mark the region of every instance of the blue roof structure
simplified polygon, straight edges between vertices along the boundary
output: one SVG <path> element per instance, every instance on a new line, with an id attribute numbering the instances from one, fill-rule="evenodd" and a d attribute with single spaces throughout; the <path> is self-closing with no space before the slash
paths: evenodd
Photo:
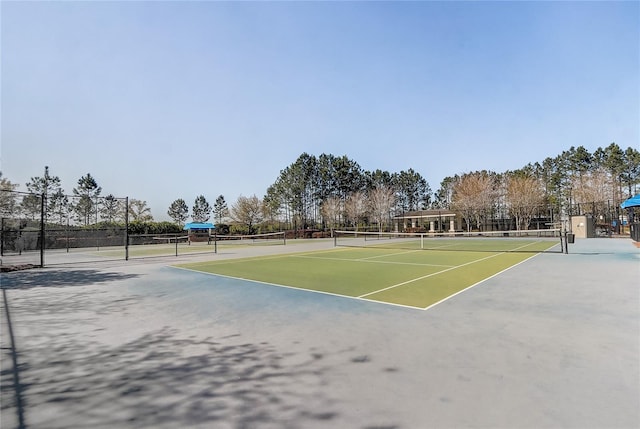
<path id="1" fill-rule="evenodd" d="M 213 229 L 215 228 L 214 224 L 210 223 L 206 223 L 193 222 L 191 223 L 186 223 L 183 229 L 185 230 L 198 229 Z"/>
<path id="2" fill-rule="evenodd" d="M 628 199 L 621 204 L 621 208 L 625 209 L 627 208 L 636 207 L 640 207 L 640 194 L 638 194 L 633 197 Z"/>

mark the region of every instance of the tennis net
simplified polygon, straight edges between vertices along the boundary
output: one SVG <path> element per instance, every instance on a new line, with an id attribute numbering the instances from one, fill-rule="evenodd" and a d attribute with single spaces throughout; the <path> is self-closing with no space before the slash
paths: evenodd
<path id="1" fill-rule="evenodd" d="M 551 252 L 562 253 L 563 249 L 560 229 L 538 229 L 536 230 L 475 232 L 419 233 L 371 232 L 341 231 L 334 231 L 334 242 L 336 246 L 357 247 L 369 247 L 414 250 L 461 251 L 494 252 Z"/>
<path id="2" fill-rule="evenodd" d="M 286 244 L 285 231 L 279 232 L 248 235 L 210 235 L 210 240 L 215 241 L 218 246 L 221 245 L 273 245 Z"/>
<path id="3" fill-rule="evenodd" d="M 150 245 L 175 244 L 176 242 L 180 244 L 188 244 L 188 236 L 184 235 L 174 234 L 130 234 L 128 237 L 128 245 L 133 246 Z"/>

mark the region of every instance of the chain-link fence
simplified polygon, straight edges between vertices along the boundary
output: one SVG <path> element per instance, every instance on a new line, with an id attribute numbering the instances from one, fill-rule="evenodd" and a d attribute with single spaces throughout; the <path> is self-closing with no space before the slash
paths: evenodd
<path id="1" fill-rule="evenodd" d="M 568 208 L 568 214 L 571 216 L 580 216 L 584 215 L 589 216 L 593 219 L 595 231 L 597 237 L 609 237 L 615 235 L 626 235 L 630 234 L 630 225 L 633 219 L 629 219 L 629 210 L 623 210 L 620 206 L 623 200 L 608 200 L 604 201 L 572 203 Z"/>
<path id="2" fill-rule="evenodd" d="M 3 267 L 9 262 L 12 266 L 21 265 L 41 265 L 43 246 L 42 238 L 43 232 L 42 214 L 44 207 L 44 200 L 42 195 L 3 190 L 0 194 L 0 251 Z"/>
<path id="3" fill-rule="evenodd" d="M 126 198 L 104 197 L 94 197 L 78 195 L 69 196 L 59 192 L 51 195 L 27 193 L 11 190 L 0 190 L 0 249 L 2 268 L 29 265 L 45 266 L 45 260 L 48 265 L 73 262 L 85 262 L 97 260 L 126 258 L 128 219 Z M 102 250 L 110 250 L 113 252 L 97 254 Z"/>
<path id="4" fill-rule="evenodd" d="M 216 243 L 210 239 L 203 242 L 196 240 L 178 225 L 168 222 L 153 222 L 137 219 L 131 215 L 128 198 L 100 197 L 81 195 L 65 195 L 59 192 L 48 196 L 9 190 L 0 190 L 0 249 L 2 270 L 9 270 L 28 265 L 39 266 L 152 257 L 188 255 L 198 253 L 216 253 Z"/>

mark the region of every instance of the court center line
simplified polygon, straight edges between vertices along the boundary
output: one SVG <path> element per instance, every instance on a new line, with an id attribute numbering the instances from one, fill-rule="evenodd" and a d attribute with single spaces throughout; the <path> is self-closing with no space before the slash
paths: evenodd
<path id="1" fill-rule="evenodd" d="M 456 266 L 451 267 L 440 271 L 417 278 L 396 284 L 388 287 L 359 296 L 361 298 L 372 295 L 391 289 L 414 282 L 440 274 L 459 268 L 479 262 L 498 256 L 508 253 L 509 252 L 501 252 L 493 255 L 489 256 L 476 260 L 472 261 Z M 515 251 L 526 247 L 531 244 L 529 243 L 514 249 L 510 249 L 510 251 Z"/>
<path id="2" fill-rule="evenodd" d="M 389 256 L 403 255 L 404 254 L 413 253 L 421 251 L 421 249 L 417 250 L 405 250 L 397 252 L 384 254 L 382 255 L 377 255 L 364 258 L 359 258 L 356 260 L 367 260 L 372 259 L 381 258 Z"/>

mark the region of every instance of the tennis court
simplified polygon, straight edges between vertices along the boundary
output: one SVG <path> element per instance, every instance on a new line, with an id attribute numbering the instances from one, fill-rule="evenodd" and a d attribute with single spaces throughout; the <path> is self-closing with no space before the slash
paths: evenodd
<path id="1" fill-rule="evenodd" d="M 160 234 L 156 235 L 146 234 L 130 235 L 128 246 L 100 246 L 45 249 L 45 262 L 47 266 L 81 262 L 101 262 L 118 260 L 163 257 L 214 254 L 220 252 L 227 252 L 231 249 L 258 247 L 282 246 L 286 244 L 284 232 L 247 235 L 211 235 L 203 241 L 191 241 L 187 235 L 171 234 Z M 5 254 L 3 257 L 5 265 L 15 265 L 28 263 L 36 265 L 40 264 L 40 251 L 26 251 L 21 253 Z"/>
<path id="2" fill-rule="evenodd" d="M 548 231 L 543 235 L 521 236 L 500 235 L 495 237 L 479 236 L 434 236 L 369 233 L 336 234 L 335 249 L 229 260 L 219 260 L 177 265 L 181 268 L 234 278 L 346 297 L 422 309 L 426 309 L 442 301 L 508 269 L 542 252 L 561 252 L 561 244 L 558 235 Z M 425 241 L 429 242 L 430 246 L 425 246 Z"/>
<path id="3" fill-rule="evenodd" d="M 75 264 L 1 274 L 3 319 L 0 324 L 2 401 L 1 427 L 176 428 L 442 428 L 465 427 L 516 428 L 638 428 L 639 414 L 638 266 L 640 251 L 626 239 L 575 240 L 566 256 L 553 247 L 543 252 L 440 251 L 385 248 L 395 240 L 367 247 L 334 247 L 332 240 L 288 240 L 286 246 L 227 247 L 216 254 L 189 255 L 189 262 L 215 260 L 219 267 L 237 265 L 237 277 L 248 277 L 250 266 L 270 266 L 280 284 L 293 275 L 309 278 L 334 273 L 334 280 L 343 282 L 347 266 L 370 283 L 388 266 L 393 272 L 442 259 L 479 267 L 507 257 L 516 265 L 428 311 L 370 301 L 310 292 L 302 288 L 269 287 L 264 284 L 169 267 L 174 258 L 154 258 L 93 264 Z M 309 267 L 320 264 L 325 270 L 309 271 Z"/>

